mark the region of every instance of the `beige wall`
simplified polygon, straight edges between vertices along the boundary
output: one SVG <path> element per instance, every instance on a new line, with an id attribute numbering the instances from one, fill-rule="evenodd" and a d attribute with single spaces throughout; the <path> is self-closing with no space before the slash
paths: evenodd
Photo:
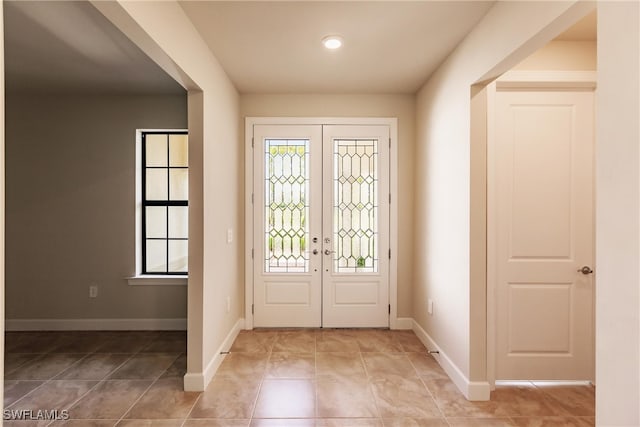
<path id="1" fill-rule="evenodd" d="M 186 286 L 129 286 L 124 278 L 135 275 L 135 212 L 136 128 L 187 128 L 186 96 L 110 96 L 88 95 L 83 96 L 51 95 L 46 96 L 9 94 L 6 100 L 6 157 L 7 169 L 6 228 L 6 313 L 7 319 L 172 318 L 186 318 Z M 88 299 L 89 284 L 99 285 L 98 298 Z"/>
<path id="2" fill-rule="evenodd" d="M 469 88 L 472 83 L 493 78 L 510 68 L 572 22 L 575 8 L 564 14 L 568 4 L 522 4 L 498 3 L 420 92 L 417 107 L 417 128 L 415 210 L 414 316 L 468 377 L 476 376 L 468 358 L 479 340 L 469 317 L 470 306 L 480 303 L 470 296 L 469 261 L 474 255 L 470 250 L 469 235 L 474 223 L 470 209 L 470 162 L 476 161 L 469 146 Z M 598 152 L 597 333 L 597 420 L 599 425 L 640 425 L 638 357 L 639 339 L 638 265 L 639 255 L 639 178 L 638 121 L 639 61 L 638 4 L 628 2 L 599 4 Z M 184 77 L 185 68 L 198 84 L 185 77 L 183 81 L 191 91 L 189 105 L 200 112 L 189 122 L 202 145 L 210 145 L 230 155 L 230 159 L 204 158 L 203 163 L 212 168 L 220 168 L 219 176 L 227 180 L 228 188 L 210 188 L 207 182 L 200 182 L 202 211 L 195 217 L 200 233 L 205 224 L 213 229 L 207 233 L 219 241 L 228 224 L 240 227 L 241 203 L 233 193 L 241 194 L 241 183 L 240 154 L 233 148 L 240 140 L 237 94 L 215 60 L 193 35 L 194 30 L 184 19 L 176 4 L 161 5 L 136 5 L 115 11 L 111 18 L 132 31 L 127 34 L 150 54 L 157 48 L 163 53 L 153 57 L 168 68 L 179 63 L 175 78 Z M 233 282 L 241 277 L 241 249 L 220 252 L 202 243 L 200 258 L 214 263 L 202 267 L 206 275 L 189 283 L 189 300 L 200 305 L 199 311 L 190 309 L 189 372 L 203 372 L 213 352 L 240 314 L 241 288 Z M 224 301 L 196 298 L 198 292 L 203 296 L 214 297 L 230 292 L 237 298 L 231 314 L 224 314 Z M 434 318 L 426 317 L 426 296 L 436 297 Z M 214 208 L 220 200 L 232 207 L 225 213 Z M 211 127 L 204 128 L 204 119 L 211 120 Z M 161 28 L 165 21 L 175 24 Z M 217 291 L 205 292 L 212 285 Z M 212 153 L 202 147 L 203 155 Z"/>
<path id="3" fill-rule="evenodd" d="M 203 391 L 221 359 L 219 354 L 226 339 L 243 316 L 243 223 L 242 150 L 239 111 L 239 95 L 217 60 L 176 1 L 152 2 L 122 1 L 114 2 L 95 1 L 94 5 L 122 31 L 189 91 L 190 175 L 188 318 L 188 357 L 184 388 Z M 234 241 L 228 245 L 226 237 L 229 228 L 235 236 Z M 231 299 L 231 308 L 227 312 L 227 298 Z"/>
<path id="4" fill-rule="evenodd" d="M 257 95 L 241 95 L 240 109 L 242 117 L 398 117 L 398 204 L 399 221 L 398 240 L 399 244 L 398 263 L 398 317 L 411 317 L 411 310 L 413 250 L 413 192 L 414 174 L 413 165 L 415 133 L 415 97 L 411 95 L 313 95 Z"/>
<path id="5" fill-rule="evenodd" d="M 597 62 L 597 47 L 595 41 L 552 41 L 515 66 L 512 70 L 533 70 L 554 71 L 558 70 L 569 71 L 596 70 Z"/>
<path id="6" fill-rule="evenodd" d="M 596 423 L 601 426 L 640 426 L 640 315 L 640 74 L 640 6 L 638 2 L 603 2 L 598 5 L 598 69 L 596 114 L 597 118 L 596 129 L 596 279 Z"/>
<path id="7" fill-rule="evenodd" d="M 432 76 L 418 94 L 416 120 L 417 124 L 416 161 L 414 268 L 413 317 L 441 349 L 441 355 L 457 368 L 459 379 L 458 384 L 467 395 L 472 394 L 473 381 L 486 381 L 486 285 L 481 268 L 471 268 L 483 264 L 486 253 L 484 245 L 471 242 L 471 236 L 483 238 L 484 209 L 472 209 L 478 202 L 477 194 L 471 192 L 476 186 L 476 178 L 485 179 L 482 150 L 471 149 L 471 103 L 472 85 L 493 79 L 514 66 L 587 13 L 594 5 L 571 2 L 498 2 Z M 430 297 L 434 302 L 434 315 L 427 314 L 427 301 Z M 482 126 L 474 125 L 474 129 L 482 130 Z"/>

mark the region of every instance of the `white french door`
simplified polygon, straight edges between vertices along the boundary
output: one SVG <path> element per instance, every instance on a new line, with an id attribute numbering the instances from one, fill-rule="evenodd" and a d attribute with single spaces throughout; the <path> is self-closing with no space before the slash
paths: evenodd
<path id="1" fill-rule="evenodd" d="M 389 321 L 389 125 L 253 125 L 253 325 L 260 327 L 387 327 Z"/>

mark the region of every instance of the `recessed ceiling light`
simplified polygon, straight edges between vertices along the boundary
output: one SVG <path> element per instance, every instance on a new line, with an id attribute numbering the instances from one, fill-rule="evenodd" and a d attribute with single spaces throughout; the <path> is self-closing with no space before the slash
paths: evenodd
<path id="1" fill-rule="evenodd" d="M 331 35 L 333 36 L 328 36 L 322 39 L 322 40 L 323 45 L 328 49 L 333 50 L 340 48 L 343 44 L 343 39 L 339 36 Z"/>

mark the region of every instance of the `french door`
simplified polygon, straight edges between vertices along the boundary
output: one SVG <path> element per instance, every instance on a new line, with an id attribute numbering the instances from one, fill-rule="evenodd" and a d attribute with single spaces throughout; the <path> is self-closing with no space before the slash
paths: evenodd
<path id="1" fill-rule="evenodd" d="M 259 327 L 388 327 L 389 320 L 389 125 L 253 125 L 253 284 L 254 288 L 253 325 Z"/>

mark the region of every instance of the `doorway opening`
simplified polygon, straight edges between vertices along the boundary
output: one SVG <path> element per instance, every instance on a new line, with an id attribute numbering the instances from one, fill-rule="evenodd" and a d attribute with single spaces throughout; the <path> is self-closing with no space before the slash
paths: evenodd
<path id="1" fill-rule="evenodd" d="M 395 244 L 395 210 L 392 203 L 394 168 L 391 161 L 396 131 L 396 119 L 314 119 L 247 119 L 247 243 L 248 248 L 246 294 L 248 327 L 392 327 L 395 319 L 395 281 L 393 251 Z"/>

